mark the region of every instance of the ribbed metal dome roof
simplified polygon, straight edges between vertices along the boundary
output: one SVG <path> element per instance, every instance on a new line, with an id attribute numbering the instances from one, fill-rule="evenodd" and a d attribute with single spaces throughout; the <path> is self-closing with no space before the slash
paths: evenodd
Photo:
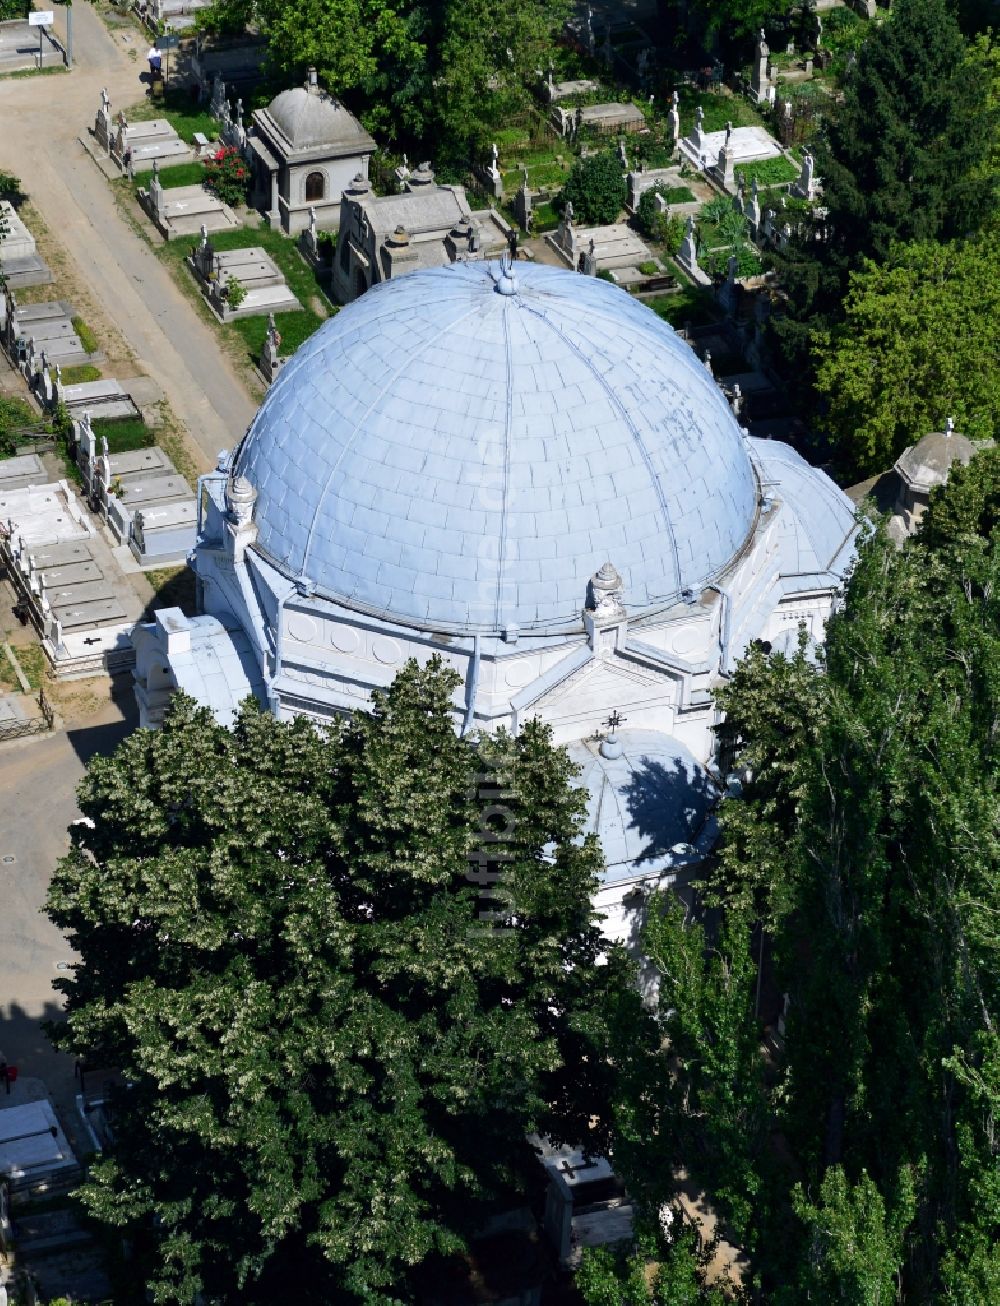
<path id="1" fill-rule="evenodd" d="M 658 316 L 609 283 L 558 269 L 518 264 L 513 282 L 496 264 L 471 263 L 414 273 L 374 287 L 317 332 L 281 371 L 240 448 L 234 469 L 257 488 L 258 547 L 279 569 L 329 598 L 405 623 L 437 630 L 579 629 L 588 579 L 608 559 L 622 573 L 625 605 L 632 615 L 665 606 L 723 573 L 747 540 L 756 518 L 757 484 L 745 442 L 722 394 L 698 358 Z"/>

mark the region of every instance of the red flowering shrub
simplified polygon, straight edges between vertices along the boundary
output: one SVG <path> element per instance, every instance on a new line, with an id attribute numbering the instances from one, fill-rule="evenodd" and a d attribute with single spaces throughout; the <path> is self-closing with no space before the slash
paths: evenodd
<path id="1" fill-rule="evenodd" d="M 240 151 L 233 146 L 225 146 L 216 151 L 213 157 L 205 163 L 205 184 L 221 201 L 233 207 L 244 204 L 247 199 L 250 178 L 249 169 Z"/>

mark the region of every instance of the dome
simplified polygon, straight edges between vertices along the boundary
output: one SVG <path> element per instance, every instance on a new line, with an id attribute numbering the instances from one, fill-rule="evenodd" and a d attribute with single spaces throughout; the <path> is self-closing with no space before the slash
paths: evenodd
<path id="1" fill-rule="evenodd" d="M 282 91 L 269 105 L 269 115 L 295 150 L 356 141 L 360 144 L 370 138 L 353 115 L 335 100 L 317 88 L 299 87 Z"/>
<path id="2" fill-rule="evenodd" d="M 708 774 L 684 745 L 672 737 L 648 730 L 624 730 L 614 737 L 615 747 L 608 748 L 593 739 L 571 743 L 566 750 L 581 771 L 574 783 L 589 792 L 584 832 L 599 836 L 605 861 L 602 883 L 661 873 L 693 859 L 719 794 Z"/>
<path id="3" fill-rule="evenodd" d="M 951 468 L 956 462 L 966 466 L 982 445 L 977 445 L 967 437 L 955 431 L 950 421 L 947 431 L 929 433 L 902 454 L 896 464 L 896 469 L 908 486 L 919 491 L 927 491 L 946 482 Z"/>
<path id="4" fill-rule="evenodd" d="M 377 285 L 323 326 L 282 369 L 238 451 L 233 475 L 244 475 L 256 489 L 257 548 L 284 574 L 349 607 L 420 628 L 449 632 L 580 631 L 589 578 L 609 559 L 622 576 L 624 606 L 632 617 L 663 608 L 722 574 L 747 542 L 756 522 L 758 488 L 745 440 L 717 386 L 688 346 L 651 311 L 608 282 L 555 268 L 517 264 L 515 277 L 501 276 L 497 265 L 478 262 L 420 271 Z"/>

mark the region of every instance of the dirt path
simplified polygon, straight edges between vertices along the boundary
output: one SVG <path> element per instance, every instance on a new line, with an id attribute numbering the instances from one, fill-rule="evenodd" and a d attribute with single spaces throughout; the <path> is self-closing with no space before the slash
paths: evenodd
<path id="1" fill-rule="evenodd" d="M 68 290 L 74 282 L 81 288 L 81 311 L 105 341 L 119 331 L 138 366 L 158 383 L 207 467 L 221 447 L 233 447 L 254 415 L 256 405 L 207 324 L 198 318 L 155 255 L 120 215 L 112 191 L 78 140 L 91 124 L 105 86 L 115 107 L 135 103 L 144 91 L 138 77 L 145 63 L 128 55 L 142 42 L 133 33 L 127 46 L 119 35 L 114 40 L 89 4 L 74 5 L 75 66 L 72 73 L 0 82 L 0 168 L 17 174 L 54 240 L 66 254 Z"/>

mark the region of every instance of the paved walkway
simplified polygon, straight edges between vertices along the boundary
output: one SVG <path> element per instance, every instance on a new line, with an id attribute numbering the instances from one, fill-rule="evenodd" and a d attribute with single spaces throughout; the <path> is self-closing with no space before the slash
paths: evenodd
<path id="1" fill-rule="evenodd" d="M 251 421 L 257 406 L 211 331 L 176 287 L 165 267 L 119 214 L 111 190 L 77 139 L 93 122 L 102 87 L 107 87 L 115 108 L 138 102 L 144 89 L 138 77 L 145 68 L 144 59 L 131 60 L 120 40 L 113 39 L 90 5 L 74 5 L 74 70 L 67 74 L 0 82 L 0 168 L 17 174 L 51 232 L 72 259 L 79 276 L 126 338 L 140 365 L 161 386 L 173 410 L 208 463 L 222 447 L 232 448 Z M 64 9 L 58 8 L 57 25 L 65 22 Z M 132 46 L 138 49 L 142 40 L 133 35 Z"/>

